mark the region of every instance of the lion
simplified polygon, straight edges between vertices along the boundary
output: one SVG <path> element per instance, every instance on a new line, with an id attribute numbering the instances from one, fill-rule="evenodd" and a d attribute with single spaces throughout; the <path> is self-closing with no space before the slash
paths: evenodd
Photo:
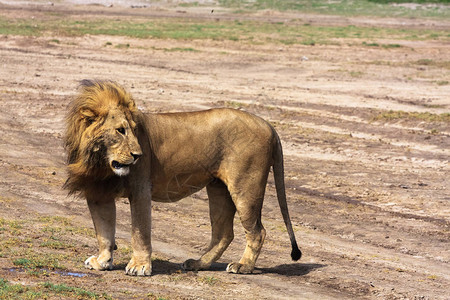
<path id="1" fill-rule="evenodd" d="M 82 80 L 79 93 L 71 102 L 66 120 L 65 147 L 68 154 L 68 178 L 65 184 L 70 193 L 86 198 L 94 225 L 99 248 L 98 255 L 89 257 L 85 262 L 86 268 L 98 270 L 110 270 L 113 266 L 113 252 L 115 248 L 116 209 L 114 200 L 119 197 L 128 197 L 131 209 L 131 232 L 132 256 L 124 271 L 129 275 L 146 276 L 151 275 L 151 201 L 175 202 L 206 187 L 209 203 L 212 232 L 211 242 L 205 253 L 198 259 L 188 259 L 182 265 L 184 270 L 206 270 L 221 256 L 233 239 L 233 220 L 237 211 L 246 235 L 246 246 L 240 262 L 230 262 L 225 271 L 233 273 L 252 273 L 267 233 L 261 222 L 261 212 L 267 179 L 271 166 L 273 170 L 279 204 L 292 247 L 291 258 L 296 261 L 301 257 L 289 216 L 285 192 L 283 158 L 281 143 L 277 133 L 269 123 L 258 117 L 239 110 L 224 108 L 182 113 L 153 113 L 145 114 L 138 109 L 131 95 L 120 85 L 112 81 Z"/>

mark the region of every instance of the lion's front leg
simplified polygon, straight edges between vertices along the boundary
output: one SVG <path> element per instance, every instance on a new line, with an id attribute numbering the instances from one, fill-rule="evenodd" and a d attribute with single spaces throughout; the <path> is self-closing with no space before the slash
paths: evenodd
<path id="1" fill-rule="evenodd" d="M 151 207 L 150 192 L 147 195 L 130 197 L 130 201 L 132 224 L 132 244 L 133 252 L 132 257 L 126 268 L 126 274 L 136 276 L 150 276 L 152 271 L 151 260 L 151 254 L 152 250 L 151 245 Z"/>
<path id="2" fill-rule="evenodd" d="M 89 257 L 85 262 L 85 267 L 90 269 L 101 270 L 111 270 L 113 266 L 113 252 L 115 245 L 115 243 L 116 208 L 114 199 L 99 201 L 87 196 L 87 201 L 96 232 L 96 236 L 99 244 L 99 255 Z"/>

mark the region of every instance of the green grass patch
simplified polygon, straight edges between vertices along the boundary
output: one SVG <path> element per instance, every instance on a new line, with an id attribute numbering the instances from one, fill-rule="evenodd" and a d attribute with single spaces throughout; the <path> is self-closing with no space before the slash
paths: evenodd
<path id="1" fill-rule="evenodd" d="M 82 227 L 74 226 L 68 226 L 64 228 L 64 230 L 66 233 L 70 233 L 70 235 L 81 235 L 94 238 L 96 237 L 95 230 L 91 228 Z"/>
<path id="2" fill-rule="evenodd" d="M 365 46 L 372 47 L 378 47 L 381 45 L 377 43 L 372 43 L 374 42 L 370 43 L 365 42 L 361 43 Z"/>
<path id="3" fill-rule="evenodd" d="M 112 299 L 111 297 L 106 295 L 107 294 L 99 295 L 93 292 L 83 289 L 75 287 L 72 287 L 65 284 L 54 284 L 50 282 L 46 282 L 40 285 L 46 290 L 54 294 L 59 295 L 84 299 Z"/>
<path id="4" fill-rule="evenodd" d="M 373 65 L 378 65 L 394 67 L 409 67 L 426 66 L 430 67 L 446 69 L 450 70 L 450 61 L 441 60 L 425 59 L 418 59 L 420 60 L 412 61 L 398 61 L 376 60 L 363 62 L 359 62 L 358 65 L 362 64 L 361 63 Z"/>
<path id="5" fill-rule="evenodd" d="M 75 287 L 62 284 L 55 284 L 50 282 L 38 283 L 44 278 L 50 278 L 59 272 L 67 271 L 69 267 L 80 266 L 85 257 L 79 253 L 80 249 L 75 249 L 74 245 L 79 240 L 79 236 L 86 235 L 86 231 L 81 228 L 74 226 L 71 218 L 56 216 L 42 216 L 36 215 L 36 217 L 21 221 L 0 218 L 0 231 L 0 257 L 7 258 L 13 267 L 11 274 L 16 274 L 33 281 L 32 285 L 14 284 L 9 282 L 5 279 L 0 278 L 0 299 L 112 299 L 107 294 L 100 294 L 84 289 L 82 285 Z M 14 234 L 14 230 L 20 230 L 20 234 Z"/>
<path id="6" fill-rule="evenodd" d="M 13 259 L 13 263 L 14 265 L 25 269 L 31 271 L 38 271 L 41 269 L 55 270 L 60 269 L 65 269 L 59 262 L 62 256 L 58 255 L 54 255 L 46 253 L 31 253 L 33 254 L 22 258 Z"/>
<path id="7" fill-rule="evenodd" d="M 395 111 L 391 110 L 389 111 L 380 113 L 373 117 L 371 121 L 384 121 L 407 120 L 415 120 L 431 122 L 437 122 L 450 123 L 450 113 L 436 114 L 425 112 L 421 113 L 417 112 L 413 112 Z"/>
<path id="8" fill-rule="evenodd" d="M 389 3 L 413 3 L 428 4 L 432 3 L 437 4 L 449 4 L 450 2 L 450 0 L 369 0 L 367 1 L 378 3 L 384 3 L 382 4 Z"/>
<path id="9" fill-rule="evenodd" d="M 28 274 L 39 275 L 46 270 L 66 269 L 65 263 L 79 263 L 80 256 L 73 254 L 76 249 L 75 242 L 79 235 L 94 237 L 93 229 L 79 227 L 72 225 L 72 219 L 58 216 L 42 216 L 25 221 L 7 220 L 0 217 L 0 257 L 7 258 L 11 260 L 16 267 L 25 269 Z"/>
<path id="10" fill-rule="evenodd" d="M 24 223 L 23 221 L 13 220 L 8 220 L 1 218 L 0 219 L 0 232 L 3 231 L 7 232 L 9 234 L 14 236 L 18 236 L 22 234 L 23 225 Z"/>
<path id="11" fill-rule="evenodd" d="M 362 42 L 363 47 L 364 46 L 371 47 L 382 47 L 387 49 L 392 48 L 398 48 L 403 47 L 399 44 L 381 44 L 373 42 L 369 43 L 365 42 Z"/>
<path id="12" fill-rule="evenodd" d="M 363 72 L 359 71 L 350 71 L 349 73 L 351 77 L 356 78 L 361 78 L 364 74 Z"/>
<path id="13" fill-rule="evenodd" d="M 226 7 L 235 9 L 235 13 L 267 9 L 283 11 L 289 10 L 294 11 L 299 11 L 309 13 L 314 13 L 338 15 L 349 16 L 359 16 L 404 17 L 414 18 L 423 17 L 446 18 L 450 17 L 450 13 L 448 7 L 428 7 L 428 6 L 413 8 L 401 6 L 393 6 L 392 3 L 414 2 L 422 4 L 427 3 L 431 3 L 448 5 L 450 0 L 401 0 L 397 1 L 383 0 L 343 0 L 339 1 L 319 0 L 312 1 L 308 0 L 256 0 L 252 1 L 244 0 L 219 0 L 220 5 Z"/>
<path id="14" fill-rule="evenodd" d="M 37 276 L 48 273 L 48 271 L 55 270 L 64 270 L 68 269 L 60 262 L 67 262 L 74 258 L 69 254 L 64 254 L 52 252 L 50 251 L 52 250 L 42 251 L 42 248 L 32 246 L 32 248 L 23 249 L 20 247 L 15 246 L 13 247 L 7 247 L 5 252 L 0 252 L 2 253 L 1 257 L 5 257 L 11 259 L 12 263 L 18 268 L 23 269 L 27 274 Z"/>
<path id="15" fill-rule="evenodd" d="M 119 44 L 115 46 L 115 48 L 122 49 L 126 49 L 130 48 L 130 44 L 128 43 L 126 44 Z"/>
<path id="16" fill-rule="evenodd" d="M 421 65 L 433 65 L 434 63 L 435 62 L 431 59 L 421 59 L 417 61 L 416 64 Z"/>
<path id="17" fill-rule="evenodd" d="M 171 298 L 168 298 L 156 295 L 153 293 L 149 293 L 145 296 L 150 300 L 167 300 Z"/>
<path id="18" fill-rule="evenodd" d="M 188 47 L 186 48 L 177 47 L 173 48 L 165 49 L 166 51 L 171 52 L 200 52 L 200 51 L 193 48 Z"/>
<path id="19" fill-rule="evenodd" d="M 235 109 L 239 109 L 247 107 L 249 105 L 246 103 L 244 103 L 236 101 L 227 101 L 223 104 L 227 107 L 233 108 Z"/>
<path id="20" fill-rule="evenodd" d="M 0 18 L 0 35 L 11 35 L 34 36 L 40 36 L 44 28 L 39 27 L 39 25 L 31 20 L 23 19 L 17 19 L 11 20 L 1 17 Z"/>
<path id="21" fill-rule="evenodd" d="M 27 286 L 20 284 L 13 284 L 2 278 L 0 278 L 0 299 L 38 299 L 59 298 L 63 297 L 73 299 L 112 299 L 108 294 L 100 294 L 83 289 L 82 288 L 72 287 L 65 284 L 56 284 L 49 282 L 44 282 L 34 286 Z"/>
<path id="22" fill-rule="evenodd" d="M 300 43 L 300 44 L 309 46 L 313 46 L 316 45 L 316 41 L 312 39 L 303 39 Z M 321 41 L 319 42 L 322 44 L 325 42 Z"/>
<path id="23" fill-rule="evenodd" d="M 12 284 L 8 282 L 8 281 L 2 278 L 0 278 L 0 299 L 39 299 L 42 297 L 42 293 L 36 292 L 37 291 L 32 291 L 31 289 L 20 284 Z"/>
<path id="24" fill-rule="evenodd" d="M 441 68 L 450 69 L 450 61 L 442 61 L 430 59 L 420 59 L 416 61 L 415 60 L 414 64 L 422 66 L 428 66 L 437 67 Z"/>
<path id="25" fill-rule="evenodd" d="M 449 31 L 441 30 L 392 28 L 374 27 L 342 26 L 317 26 L 295 22 L 278 22 L 274 23 L 255 21 L 230 21 L 226 20 L 220 21 L 196 20 L 185 18 L 157 19 L 149 21 L 144 19 L 130 20 L 109 19 L 90 21 L 75 21 L 65 18 L 55 18 L 43 20 L 36 19 L 32 20 L 26 19 L 7 19 L 0 16 L 0 34 L 7 34 L 31 36 L 50 35 L 65 35 L 70 36 L 97 35 L 123 36 L 146 39 L 150 38 L 188 40 L 197 40 L 202 39 L 238 41 L 245 43 L 277 43 L 290 45 L 295 44 L 313 45 L 320 44 L 337 44 L 336 39 L 365 39 L 372 40 L 385 38 L 404 40 L 450 40 Z M 191 48 L 173 48 L 173 51 L 196 51 Z M 399 44 L 380 45 L 386 48 L 393 48 L 400 47 Z M 117 48 L 129 48 L 130 44 L 119 44 Z M 366 46 L 376 46 L 367 43 Z M 105 43 L 106 47 L 112 43 Z"/>
<path id="26" fill-rule="evenodd" d="M 67 234 L 70 235 L 81 235 L 91 237 L 95 237 L 95 231 L 90 228 L 81 227 L 73 225 L 71 218 L 64 217 L 58 216 L 45 216 L 43 217 L 39 217 L 37 220 L 41 227 L 41 231 L 45 233 L 49 233 L 53 236 L 63 236 Z"/>
<path id="27" fill-rule="evenodd" d="M 202 276 L 204 277 L 199 277 L 198 280 L 200 282 L 211 286 L 217 284 L 219 280 L 219 279 L 213 276 Z"/>
<path id="28" fill-rule="evenodd" d="M 398 48 L 403 47 L 399 44 L 383 44 L 382 47 L 385 48 L 389 49 L 390 48 Z"/>
<path id="29" fill-rule="evenodd" d="M 53 236 L 50 237 L 50 238 L 40 244 L 39 246 L 51 249 L 62 249 L 60 250 L 67 249 L 72 249 L 76 247 L 73 244 L 58 240 L 58 238 Z"/>
<path id="30" fill-rule="evenodd" d="M 183 2 L 178 5 L 181 7 L 198 7 L 199 5 L 200 4 L 196 1 L 194 2 L 189 2 L 183 3 Z"/>
<path id="31" fill-rule="evenodd" d="M 36 219 L 41 223 L 49 224 L 53 225 L 55 224 L 65 226 L 71 225 L 71 219 L 66 217 L 58 216 L 43 216 Z"/>
<path id="32" fill-rule="evenodd" d="M 63 231 L 63 227 L 54 227 L 50 225 L 46 225 L 42 228 L 42 232 L 49 233 L 53 235 L 56 234 L 61 233 Z"/>

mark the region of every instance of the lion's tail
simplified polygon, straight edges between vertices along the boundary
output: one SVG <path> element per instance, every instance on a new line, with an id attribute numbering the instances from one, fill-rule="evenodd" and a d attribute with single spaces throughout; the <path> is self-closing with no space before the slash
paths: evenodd
<path id="1" fill-rule="evenodd" d="M 293 228 L 291 222 L 287 205 L 287 201 L 286 197 L 284 176 L 283 153 L 281 143 L 277 133 L 273 130 L 276 137 L 276 144 L 274 148 L 274 162 L 273 169 L 276 189 L 278 201 L 285 225 L 287 229 L 291 243 L 292 248 L 291 257 L 295 262 L 300 259 L 302 254 L 297 244 Z"/>

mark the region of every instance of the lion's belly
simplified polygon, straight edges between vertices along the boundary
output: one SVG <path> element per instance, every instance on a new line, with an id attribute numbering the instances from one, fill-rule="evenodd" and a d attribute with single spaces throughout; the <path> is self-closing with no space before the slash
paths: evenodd
<path id="1" fill-rule="evenodd" d="M 202 189 L 211 181 L 211 177 L 204 174 L 179 174 L 171 178 L 157 178 L 153 180 L 152 185 L 152 200 L 159 202 L 174 202 L 186 197 Z"/>

